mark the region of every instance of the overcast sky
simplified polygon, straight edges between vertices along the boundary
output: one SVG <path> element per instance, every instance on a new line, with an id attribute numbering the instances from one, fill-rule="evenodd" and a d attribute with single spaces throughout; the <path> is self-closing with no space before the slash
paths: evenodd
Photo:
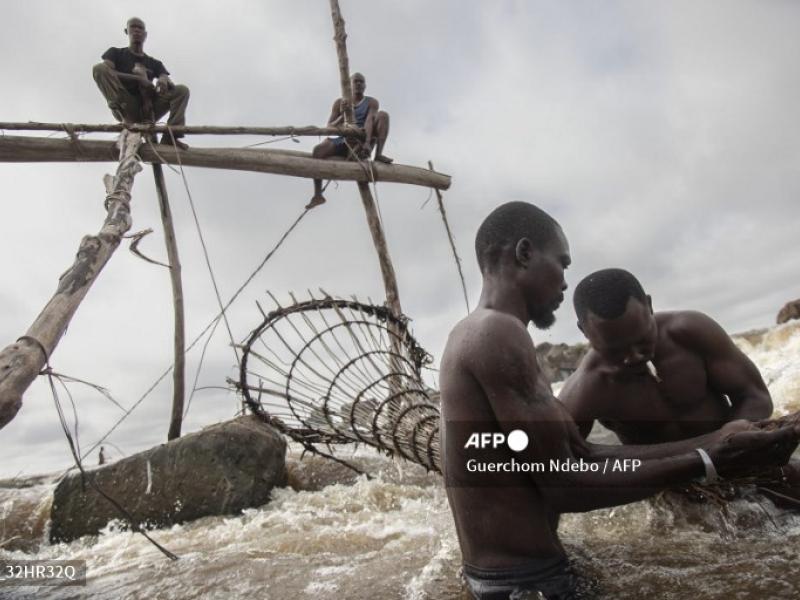
<path id="1" fill-rule="evenodd" d="M 347 27 L 351 69 L 365 73 L 369 90 L 392 116 L 392 130 L 386 152 L 401 163 L 423 166 L 430 160 L 454 179 L 445 197 L 474 306 L 481 284 L 472 248 L 475 231 L 490 209 L 507 200 L 526 200 L 540 205 L 560 221 L 572 246 L 571 287 L 595 268 L 624 267 L 638 275 L 659 309 L 691 308 L 706 311 L 732 332 L 771 325 L 782 303 L 800 296 L 800 262 L 797 257 L 800 188 L 798 140 L 800 136 L 800 4 L 791 1 L 549 2 L 406 1 L 401 2 L 340 0 Z M 176 82 L 190 86 L 189 123 L 211 125 L 323 125 L 340 87 L 328 4 L 325 0 L 124 2 L 33 1 L 3 3 L 4 34 L 0 39 L 3 121 L 111 122 L 111 117 L 92 79 L 91 67 L 108 47 L 128 45 L 123 29 L 128 16 L 142 17 L 150 33 L 144 50 L 164 62 Z M 4 346 L 23 334 L 52 294 L 84 234 L 96 233 L 104 217 L 102 177 L 114 164 L 0 164 L 0 189 L 5 209 L 1 227 L 0 343 Z M 89 293 L 52 358 L 53 369 L 106 386 L 126 407 L 134 402 L 171 362 L 171 288 L 166 270 L 141 262 L 122 246 Z M 332 294 L 382 298 L 381 278 L 355 184 L 330 185 L 327 204 L 311 212 L 233 309 L 230 322 L 239 341 L 261 321 L 254 301 L 322 287 Z M 311 181 L 265 174 L 186 169 L 223 297 L 230 297 L 299 213 L 311 194 Z M 466 314 L 458 279 L 436 205 L 425 188 L 379 183 L 378 196 L 404 308 L 420 341 L 438 360 L 450 327 Z M 0 431 L 4 452 L 0 476 L 59 469 L 69 464 L 68 452 L 45 381 L 33 384 L 16 419 Z M 216 304 L 180 176 L 166 171 L 184 271 L 188 337 L 193 338 L 215 314 Z M 113 434 L 111 455 L 129 454 L 165 440 L 172 392 L 167 380 Z M 140 248 L 154 258 L 165 256 L 152 177 L 147 169 L 136 178 L 132 204 L 133 230 L 156 229 Z M 109 428 L 120 412 L 96 393 L 73 386 L 84 448 Z M 234 394 L 212 389 L 196 395 L 184 431 L 233 416 L 239 404 Z M 200 384 L 221 387 L 236 368 L 226 333 L 220 328 L 211 344 Z M 569 293 L 555 327 L 533 334 L 536 341 L 579 341 Z M 244 146 L 264 139 L 191 137 L 193 146 Z M 272 146 L 310 150 L 317 138 Z M 191 353 L 187 372 L 192 375 L 199 354 Z"/>

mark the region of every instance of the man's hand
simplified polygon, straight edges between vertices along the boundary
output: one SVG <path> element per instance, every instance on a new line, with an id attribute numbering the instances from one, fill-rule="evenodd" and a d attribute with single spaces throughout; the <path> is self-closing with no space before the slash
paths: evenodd
<path id="1" fill-rule="evenodd" d="M 146 69 L 142 63 L 136 63 L 132 70 L 132 74 L 138 77 L 139 81 L 140 88 L 144 90 L 149 90 L 151 91 L 155 89 L 151 81 L 148 79 Z"/>
<path id="2" fill-rule="evenodd" d="M 723 441 L 736 433 L 747 431 L 758 431 L 759 429 L 755 423 L 744 419 L 739 419 L 729 422 L 719 429 L 715 442 Z"/>
<path id="3" fill-rule="evenodd" d="M 155 89 L 158 94 L 162 94 L 167 93 L 172 86 L 170 79 L 166 76 L 162 76 L 158 78 Z"/>
<path id="4" fill-rule="evenodd" d="M 768 432 L 755 429 L 733 433 L 725 438 L 709 447 L 708 452 L 718 472 L 724 476 L 732 476 L 744 474 L 753 469 L 786 464 L 800 441 L 800 425 L 788 425 L 777 430 Z"/>

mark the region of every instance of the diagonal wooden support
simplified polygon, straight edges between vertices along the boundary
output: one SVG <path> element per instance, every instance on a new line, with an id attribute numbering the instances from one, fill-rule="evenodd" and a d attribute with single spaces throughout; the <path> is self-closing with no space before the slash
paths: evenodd
<path id="1" fill-rule="evenodd" d="M 120 139 L 119 165 L 115 176 L 105 175 L 104 180 L 107 194 L 105 204 L 107 213 L 103 225 L 97 235 L 87 235 L 81 241 L 74 263 L 59 279 L 57 290 L 27 331 L 18 341 L 9 345 L 0 352 L 0 429 L 9 423 L 16 415 L 22 404 L 22 395 L 40 372 L 55 349 L 77 309 L 102 269 L 118 246 L 123 236 L 131 227 L 130 204 L 132 187 L 135 176 L 142 168 L 137 152 L 141 142 L 141 134 L 125 132 Z"/>

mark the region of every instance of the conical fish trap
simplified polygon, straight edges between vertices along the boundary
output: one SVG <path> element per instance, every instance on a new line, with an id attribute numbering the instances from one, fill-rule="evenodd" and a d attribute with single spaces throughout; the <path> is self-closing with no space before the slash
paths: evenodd
<path id="1" fill-rule="evenodd" d="M 251 410 L 306 447 L 321 444 L 357 442 L 366 444 L 439 472 L 438 430 L 440 413 L 437 393 L 423 383 L 421 369 L 432 360 L 410 333 L 406 317 L 395 317 L 386 307 L 333 297 L 298 302 L 292 295 L 293 304 L 284 308 L 273 298 L 277 306 L 252 333 L 243 346 L 239 386 Z"/>

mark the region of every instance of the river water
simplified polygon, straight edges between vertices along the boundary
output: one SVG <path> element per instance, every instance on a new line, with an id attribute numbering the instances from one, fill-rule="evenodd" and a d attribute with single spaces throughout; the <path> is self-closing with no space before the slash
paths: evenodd
<path id="1" fill-rule="evenodd" d="M 176 563 L 165 558 L 141 536 L 115 529 L 113 525 L 97 536 L 54 546 L 44 543 L 52 484 L 46 481 L 21 489 L 0 489 L 0 541 L 17 537 L 0 549 L 0 558 L 86 559 L 90 572 L 86 588 L 0 588 L 0 598 L 99 598 L 103 599 L 238 598 L 280 599 L 293 598 L 446 598 L 467 598 L 457 576 L 460 554 L 441 479 L 413 465 L 397 463 L 362 449 L 352 459 L 375 475 L 374 479 L 356 478 L 318 459 L 298 461 L 298 451 L 292 447 L 289 465 L 294 488 L 275 489 L 271 503 L 235 517 L 210 517 L 152 533 L 157 540 L 181 558 Z M 648 501 L 579 515 L 564 515 L 559 532 L 580 570 L 597 580 L 600 598 L 628 599 L 659 598 L 671 599 L 800 598 L 800 516 L 776 509 L 768 500 L 738 499 L 723 509 L 711 504 L 689 504 L 668 493 Z M 758 365 L 773 394 L 777 416 L 800 409 L 800 323 L 774 328 L 765 334 L 736 340 Z"/>

